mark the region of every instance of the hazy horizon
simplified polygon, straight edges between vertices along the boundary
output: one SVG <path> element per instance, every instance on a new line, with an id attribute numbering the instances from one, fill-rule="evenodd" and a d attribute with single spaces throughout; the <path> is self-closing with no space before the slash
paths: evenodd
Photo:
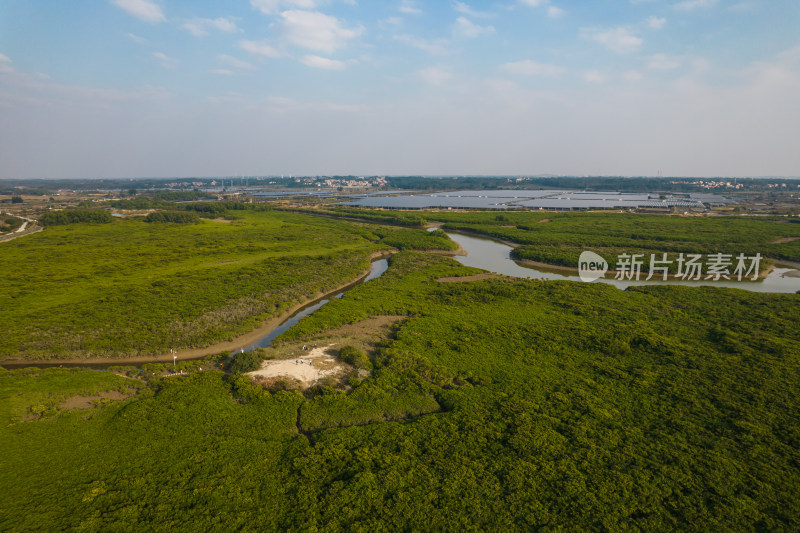
<path id="1" fill-rule="evenodd" d="M 628 0 L 598 5 L 570 0 L 521 0 L 425 3 L 408 0 L 362 3 L 351 0 L 243 0 L 223 3 L 179 0 L 104 0 L 92 3 L 9 0 L 0 5 L 0 179 L 160 178 L 297 175 L 556 176 L 716 178 L 800 176 L 800 33 L 800 2 L 785 0 Z"/>

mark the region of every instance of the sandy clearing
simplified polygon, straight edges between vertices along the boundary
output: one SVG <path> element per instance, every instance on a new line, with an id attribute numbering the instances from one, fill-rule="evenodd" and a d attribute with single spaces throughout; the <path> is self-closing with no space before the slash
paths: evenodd
<path id="1" fill-rule="evenodd" d="M 327 349 L 335 345 L 331 344 L 320 348 L 316 348 L 304 353 L 308 353 L 295 359 L 277 360 L 268 360 L 263 362 L 260 369 L 247 374 L 256 379 L 267 379 L 279 377 L 293 378 L 302 382 L 304 387 L 310 386 L 323 378 L 335 375 L 347 369 L 346 365 L 339 363 L 337 359 L 327 354 Z"/>
<path id="2" fill-rule="evenodd" d="M 121 400 L 133 396 L 136 392 L 123 393 L 118 391 L 104 391 L 96 395 L 83 396 L 79 395 L 69 398 L 60 404 L 58 405 L 59 409 L 73 410 L 74 409 L 88 409 L 96 406 L 95 401 L 102 399 Z"/>

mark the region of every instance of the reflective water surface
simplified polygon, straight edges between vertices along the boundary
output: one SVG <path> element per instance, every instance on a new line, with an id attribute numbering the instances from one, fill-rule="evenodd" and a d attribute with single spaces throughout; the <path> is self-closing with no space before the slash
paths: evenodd
<path id="1" fill-rule="evenodd" d="M 465 256 L 457 256 L 457 260 L 466 266 L 476 267 L 500 274 L 518 277 L 546 280 L 566 280 L 583 282 L 576 274 L 560 272 L 556 269 L 539 268 L 524 266 L 510 258 L 512 247 L 491 239 L 452 232 L 447 232 L 451 239 L 459 244 L 469 254 Z M 776 268 L 765 278 L 758 281 L 683 281 L 679 280 L 657 281 L 624 281 L 611 278 L 597 280 L 597 282 L 609 283 L 621 288 L 637 285 L 666 284 L 673 284 L 691 286 L 709 286 L 738 288 L 758 292 L 785 293 L 794 293 L 800 290 L 800 278 L 783 276 L 794 269 Z"/>

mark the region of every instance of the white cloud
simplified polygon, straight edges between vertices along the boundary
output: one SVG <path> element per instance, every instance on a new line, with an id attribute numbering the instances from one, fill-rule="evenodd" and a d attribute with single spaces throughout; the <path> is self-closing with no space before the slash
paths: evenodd
<path id="1" fill-rule="evenodd" d="M 183 24 L 181 28 L 196 36 L 203 36 L 208 35 L 210 29 L 215 29 L 227 33 L 235 33 L 241 31 L 237 26 L 234 20 L 230 18 L 221 17 L 214 19 L 209 19 L 205 18 L 193 19 Z"/>
<path id="2" fill-rule="evenodd" d="M 681 60 L 675 57 L 660 53 L 652 55 L 647 58 L 647 68 L 653 70 L 671 70 L 679 68 L 681 65 Z"/>
<path id="3" fill-rule="evenodd" d="M 177 65 L 177 61 L 169 57 L 165 54 L 161 52 L 154 52 L 153 55 L 156 58 L 161 62 L 162 67 L 169 69 L 174 69 Z"/>
<path id="4" fill-rule="evenodd" d="M 686 0 L 672 5 L 674 8 L 680 11 L 693 11 L 697 9 L 708 8 L 715 6 L 718 2 L 718 0 Z"/>
<path id="5" fill-rule="evenodd" d="M 449 51 L 446 45 L 449 43 L 444 39 L 439 39 L 430 41 L 410 35 L 404 34 L 402 35 L 395 35 L 393 38 L 410 46 L 423 50 L 432 55 L 448 55 Z"/>
<path id="6" fill-rule="evenodd" d="M 143 45 L 148 43 L 148 40 L 142 37 L 136 35 L 132 33 L 128 33 L 127 36 L 135 42 Z"/>
<path id="7" fill-rule="evenodd" d="M 211 74 L 227 76 L 233 76 L 234 72 L 230 70 L 224 69 L 212 69 L 208 71 Z"/>
<path id="8" fill-rule="evenodd" d="M 468 4 L 458 1 L 453 1 L 453 7 L 456 12 L 475 18 L 492 18 L 495 16 L 493 14 L 488 12 L 478 11 L 472 8 Z"/>
<path id="9" fill-rule="evenodd" d="M 586 28 L 581 28 L 579 33 L 581 37 L 598 43 L 619 54 L 625 54 L 637 51 L 641 47 L 643 40 L 639 37 L 633 34 L 631 29 L 626 27 L 619 27 L 610 29 Z"/>
<path id="10" fill-rule="evenodd" d="M 606 76 L 601 72 L 597 70 L 590 70 L 585 72 L 583 76 L 584 80 L 590 83 L 596 83 L 598 84 L 606 82 Z"/>
<path id="11" fill-rule="evenodd" d="M 283 9 L 299 8 L 300 9 L 314 9 L 318 3 L 314 0 L 251 0 L 250 3 L 252 7 L 260 11 L 264 14 L 271 14 L 276 13 Z"/>
<path id="12" fill-rule="evenodd" d="M 565 69 L 556 65 L 540 63 L 529 60 L 523 60 L 521 61 L 505 63 L 500 68 L 505 71 L 510 73 L 519 75 L 536 76 L 557 77 L 564 73 Z"/>
<path id="13" fill-rule="evenodd" d="M 380 28 L 385 30 L 390 29 L 396 28 L 402 25 L 404 21 L 402 17 L 392 16 L 379 20 L 378 24 Z"/>
<path id="14" fill-rule="evenodd" d="M 156 4 L 147 0 L 114 0 L 112 3 L 140 20 L 154 24 L 167 21 L 160 7 Z"/>
<path id="15" fill-rule="evenodd" d="M 660 29 L 666 24 L 667 20 L 666 18 L 661 18 L 654 16 L 650 16 L 646 21 L 647 25 L 652 29 Z"/>
<path id="16" fill-rule="evenodd" d="M 9 57 L 3 54 L 0 54 L 0 73 L 9 73 L 14 72 L 14 68 L 9 64 L 13 62 Z"/>
<path id="17" fill-rule="evenodd" d="M 343 70 L 347 68 L 347 63 L 340 61 L 314 55 L 307 55 L 299 60 L 305 65 L 314 68 L 329 70 Z"/>
<path id="18" fill-rule="evenodd" d="M 280 57 L 280 53 L 272 46 L 263 41 L 261 42 L 245 40 L 239 40 L 238 46 L 243 50 L 254 55 L 269 58 L 276 58 Z"/>
<path id="19" fill-rule="evenodd" d="M 566 14 L 565 10 L 556 6 L 552 5 L 550 0 L 518 0 L 520 4 L 531 7 L 542 7 L 547 6 L 547 13 L 548 17 L 553 19 L 562 17 Z"/>
<path id="20" fill-rule="evenodd" d="M 440 67 L 428 67 L 417 72 L 418 77 L 428 84 L 435 85 L 442 85 L 453 78 L 452 74 L 446 70 Z"/>
<path id="21" fill-rule="evenodd" d="M 203 36 L 208 35 L 208 31 L 203 27 L 197 23 L 187 22 L 180 27 L 195 36 Z"/>
<path id="22" fill-rule="evenodd" d="M 461 38 L 473 38 L 481 36 L 490 35 L 495 33 L 495 28 L 492 26 L 486 26 L 484 27 L 473 23 L 464 17 L 458 17 L 453 28 L 453 36 Z"/>
<path id="23" fill-rule="evenodd" d="M 423 13 L 421 9 L 417 7 L 417 3 L 412 0 L 402 0 L 398 8 L 399 11 L 406 14 L 419 15 Z"/>
<path id="24" fill-rule="evenodd" d="M 302 48 L 330 54 L 343 47 L 351 40 L 356 38 L 364 32 L 363 27 L 345 28 L 337 18 L 318 12 L 299 11 L 293 10 L 281 12 L 286 39 L 291 43 Z"/>
<path id="25" fill-rule="evenodd" d="M 241 60 L 232 56 L 225 54 L 218 54 L 217 59 L 221 62 L 230 67 L 238 69 L 251 70 L 255 70 L 255 66 L 249 62 Z"/>

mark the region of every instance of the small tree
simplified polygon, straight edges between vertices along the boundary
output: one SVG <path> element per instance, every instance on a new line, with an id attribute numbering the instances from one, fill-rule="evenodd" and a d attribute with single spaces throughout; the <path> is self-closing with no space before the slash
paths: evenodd
<path id="1" fill-rule="evenodd" d="M 343 361 L 357 368 L 371 368 L 371 362 L 365 353 L 349 345 L 342 347 L 339 351 L 339 358 Z"/>
<path id="2" fill-rule="evenodd" d="M 11 198 L 11 202 L 16 204 L 19 203 L 23 203 L 23 198 L 20 196 L 14 196 Z"/>
<path id="3" fill-rule="evenodd" d="M 235 354 L 229 359 L 228 368 L 231 373 L 240 374 L 256 370 L 261 367 L 262 357 L 256 352 L 240 352 Z"/>

